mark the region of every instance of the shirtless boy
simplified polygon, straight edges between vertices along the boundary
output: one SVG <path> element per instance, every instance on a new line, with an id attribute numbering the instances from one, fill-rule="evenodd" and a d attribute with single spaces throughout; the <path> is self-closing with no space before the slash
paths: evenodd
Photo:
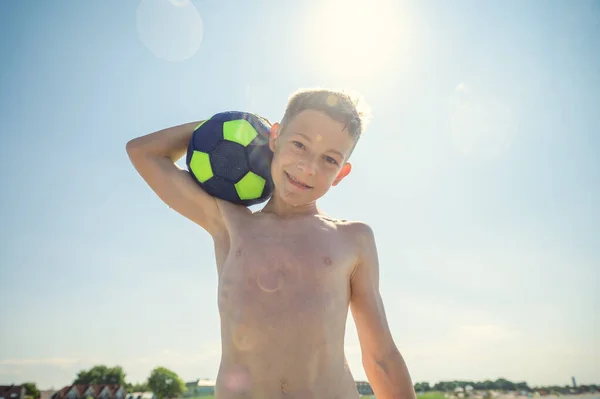
<path id="1" fill-rule="evenodd" d="M 322 213 L 315 202 L 332 187 L 340 183 L 352 171 L 348 159 L 363 129 L 364 121 L 353 100 L 345 93 L 323 90 L 303 90 L 291 97 L 282 121 L 272 125 L 270 147 L 274 153 L 271 169 L 275 188 L 273 195 L 261 211 L 253 213 L 247 208 L 217 199 L 204 192 L 187 173 L 174 163 L 185 154 L 194 129 L 201 120 L 169 128 L 131 140 L 126 147 L 131 161 L 141 176 L 158 196 L 173 209 L 205 229 L 213 238 L 218 275 L 218 305 L 221 321 L 222 355 L 216 385 L 216 399 L 250 398 L 347 399 L 359 396 L 344 354 L 345 327 L 349 307 L 355 321 L 362 354 L 362 364 L 377 399 L 415 399 L 415 393 L 407 367 L 390 333 L 379 289 L 379 266 L 373 232 L 367 224 L 335 219 Z"/>

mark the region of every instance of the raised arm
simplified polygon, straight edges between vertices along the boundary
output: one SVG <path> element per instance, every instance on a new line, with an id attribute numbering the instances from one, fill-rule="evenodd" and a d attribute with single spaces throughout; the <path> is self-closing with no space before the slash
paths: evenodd
<path id="1" fill-rule="evenodd" d="M 198 121 L 168 128 L 137 138 L 133 139 L 127 143 L 126 150 L 133 165 L 141 176 L 162 201 L 179 213 L 202 227 L 215 238 L 227 232 L 225 225 L 216 199 L 205 192 L 194 180 L 188 171 L 181 169 L 174 163 L 184 155 L 194 130 L 202 121 Z"/>

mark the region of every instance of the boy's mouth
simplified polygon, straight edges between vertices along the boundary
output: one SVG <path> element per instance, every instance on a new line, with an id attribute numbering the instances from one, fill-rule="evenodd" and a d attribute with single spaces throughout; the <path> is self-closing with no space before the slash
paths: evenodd
<path id="1" fill-rule="evenodd" d="M 304 189 L 311 189 L 312 187 L 305 184 L 297 180 L 286 172 L 284 171 L 285 174 L 289 182 L 293 185 L 299 188 Z"/>

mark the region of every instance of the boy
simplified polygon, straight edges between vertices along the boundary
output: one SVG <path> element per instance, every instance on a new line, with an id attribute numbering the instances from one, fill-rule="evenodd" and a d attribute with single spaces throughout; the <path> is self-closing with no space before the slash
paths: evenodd
<path id="1" fill-rule="evenodd" d="M 295 93 L 290 99 L 281 124 L 273 123 L 269 145 L 274 154 L 271 168 L 275 189 L 273 195 L 261 211 L 253 213 L 247 208 L 217 199 L 204 192 L 192 179 L 188 172 L 178 168 L 175 162 L 185 154 L 194 129 L 201 121 L 168 128 L 127 142 L 127 152 L 137 171 L 158 196 L 173 209 L 205 229 L 213 237 L 218 274 L 218 305 L 221 321 L 222 355 L 216 386 L 216 399 L 251 398 L 349 399 L 358 397 L 356 385 L 346 362 L 344 351 L 345 326 L 349 306 L 355 319 L 366 374 L 378 399 L 414 399 L 415 394 L 407 367 L 391 336 L 379 291 L 379 276 L 377 252 L 372 231 L 366 224 L 333 219 L 319 211 L 316 201 L 348 175 L 352 169 L 348 159 L 363 130 L 363 117 L 350 97 L 340 92 L 325 90 L 306 90 Z"/>

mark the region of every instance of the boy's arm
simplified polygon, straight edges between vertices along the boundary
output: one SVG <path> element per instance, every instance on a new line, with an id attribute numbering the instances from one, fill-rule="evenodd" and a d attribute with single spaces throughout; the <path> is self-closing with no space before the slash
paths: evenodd
<path id="1" fill-rule="evenodd" d="M 193 179 L 189 172 L 178 167 L 175 162 L 185 154 L 194 130 L 201 122 L 197 121 L 168 128 L 129 141 L 126 146 L 126 150 L 133 165 L 141 176 L 151 188 L 166 204 L 179 213 L 201 226 L 214 237 L 218 236 L 225 232 L 225 226 L 216 199 L 205 192 Z"/>
<path id="2" fill-rule="evenodd" d="M 356 237 L 360 253 L 358 263 L 351 277 L 351 295 L 350 306 L 357 330 L 361 348 L 363 368 L 377 398 L 388 399 L 412 399 L 416 398 L 410 374 L 403 358 L 395 344 L 389 328 L 382 299 L 379 290 L 379 268 L 377 251 L 373 233 L 370 227 L 364 224 L 358 223 L 353 226 L 356 230 L 352 233 Z"/>

